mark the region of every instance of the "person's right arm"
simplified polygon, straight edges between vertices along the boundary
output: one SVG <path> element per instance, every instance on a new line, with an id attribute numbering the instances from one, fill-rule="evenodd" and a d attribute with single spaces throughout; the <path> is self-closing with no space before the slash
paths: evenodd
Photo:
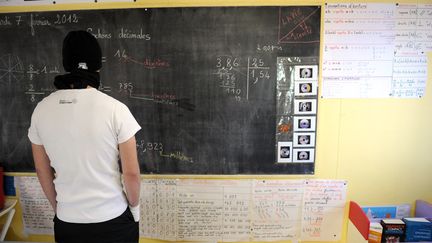
<path id="1" fill-rule="evenodd" d="M 125 189 L 128 202 L 131 207 L 135 207 L 139 205 L 140 193 L 140 170 L 137 155 L 135 135 L 125 142 L 119 144 L 120 157 L 123 175 Z"/>
<path id="2" fill-rule="evenodd" d="M 55 177 L 53 168 L 50 165 L 50 161 L 44 147 L 42 145 L 32 144 L 32 152 L 36 171 L 39 181 L 44 192 L 54 211 L 56 213 L 57 202 L 56 199 L 56 192 L 55 187 L 53 182 Z"/>

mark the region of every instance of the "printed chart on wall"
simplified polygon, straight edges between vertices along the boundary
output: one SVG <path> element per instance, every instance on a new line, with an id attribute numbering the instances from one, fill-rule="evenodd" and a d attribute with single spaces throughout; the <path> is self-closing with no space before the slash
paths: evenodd
<path id="1" fill-rule="evenodd" d="M 339 3 L 329 3 L 325 5 L 324 26 L 323 79 L 322 96 L 326 98 L 417 98 L 424 96 L 427 80 L 427 52 L 432 51 L 432 4 Z"/>
<path id="2" fill-rule="evenodd" d="M 144 179 L 141 183 L 141 202 L 140 237 L 173 241 L 190 241 L 257 242 L 290 240 L 295 241 L 340 241 L 346 200 L 347 181 L 341 180 L 213 180 L 191 179 Z M 20 199 L 24 214 L 23 221 L 26 232 L 34 234 L 52 234 L 53 230 L 53 214 L 48 201 L 44 196 L 36 177 L 22 177 L 17 180 L 17 186 L 21 192 Z M 34 211 L 28 211 L 33 206 Z"/>
<path id="3" fill-rule="evenodd" d="M 54 91 L 53 81 L 56 75 L 63 74 L 61 51 L 64 36 L 71 30 L 82 29 L 92 33 L 99 41 L 103 54 L 100 91 L 126 104 L 142 128 L 136 135 L 137 147 L 142 174 L 313 174 L 315 166 L 315 153 L 317 101 L 321 6 L 275 6 L 270 7 L 205 7 L 183 8 L 150 8 L 9 13 L 0 14 L 0 30 L 2 37 L 0 44 L 0 128 L 2 135 L 0 142 L 0 162 L 4 164 L 7 171 L 22 172 L 34 172 L 34 167 L 27 133 L 31 115 L 37 103 Z"/>

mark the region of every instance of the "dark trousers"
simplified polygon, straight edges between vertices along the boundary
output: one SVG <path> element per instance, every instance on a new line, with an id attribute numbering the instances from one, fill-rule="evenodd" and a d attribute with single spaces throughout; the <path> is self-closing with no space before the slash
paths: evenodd
<path id="1" fill-rule="evenodd" d="M 79 243 L 91 242 L 92 243 L 130 243 L 139 241 L 139 223 L 134 221 L 132 214 L 128 207 L 125 212 L 118 217 L 108 221 L 97 223 L 90 223 L 86 224 L 82 223 L 70 223 L 62 221 L 55 216 L 54 220 L 54 227 L 55 241 L 59 243 L 66 243 L 70 242 Z"/>

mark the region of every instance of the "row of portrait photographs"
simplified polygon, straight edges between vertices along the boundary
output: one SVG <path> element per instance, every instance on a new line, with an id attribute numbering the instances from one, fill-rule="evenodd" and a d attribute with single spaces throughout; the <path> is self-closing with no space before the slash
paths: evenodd
<path id="1" fill-rule="evenodd" d="M 318 66 L 316 65 L 297 65 L 293 68 L 295 68 L 294 73 L 295 71 L 295 81 L 317 81 L 318 79 Z"/>
<path id="2" fill-rule="evenodd" d="M 317 100 L 312 98 L 308 98 L 308 96 L 317 96 L 318 92 L 318 65 L 296 65 L 294 71 L 294 91 L 295 97 L 300 98 L 294 100 L 294 122 L 293 126 L 294 130 L 292 141 L 278 141 L 278 155 L 277 163 L 313 163 L 315 158 L 315 140 L 316 120 L 317 106 Z"/>
<path id="3" fill-rule="evenodd" d="M 317 112 L 317 100 L 315 99 L 295 99 L 294 102 L 294 114 L 297 115 L 315 115 Z"/>
<path id="4" fill-rule="evenodd" d="M 293 148 L 293 142 L 278 142 L 278 158 L 277 162 L 280 163 L 312 163 L 314 162 L 315 154 L 315 149 L 313 148 Z"/>
<path id="5" fill-rule="evenodd" d="M 314 116 L 294 116 L 294 132 L 306 132 L 315 131 L 316 127 L 316 117 Z"/>

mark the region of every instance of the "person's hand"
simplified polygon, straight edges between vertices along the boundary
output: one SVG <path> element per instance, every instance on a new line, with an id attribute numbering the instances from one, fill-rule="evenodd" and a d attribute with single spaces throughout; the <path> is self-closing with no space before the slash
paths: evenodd
<path id="1" fill-rule="evenodd" d="M 138 205 L 133 207 L 129 205 L 129 208 L 133 216 L 135 222 L 139 222 L 140 216 L 140 206 L 138 203 Z"/>

